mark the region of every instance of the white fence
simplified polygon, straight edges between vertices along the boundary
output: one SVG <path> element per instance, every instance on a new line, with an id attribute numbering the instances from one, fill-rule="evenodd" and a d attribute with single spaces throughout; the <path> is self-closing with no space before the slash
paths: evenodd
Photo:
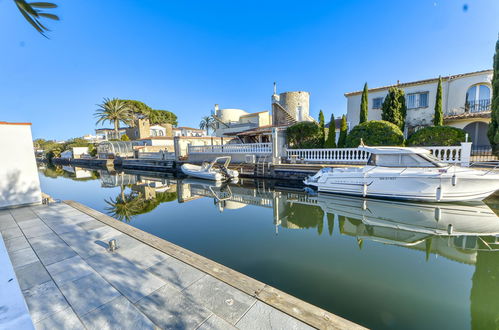
<path id="1" fill-rule="evenodd" d="M 425 149 L 427 149 L 431 151 L 432 155 L 444 162 L 449 163 L 461 163 L 462 161 L 462 156 L 463 152 L 461 146 L 445 146 L 443 147 L 425 147 Z"/>
<path id="2" fill-rule="evenodd" d="M 287 149 L 287 158 L 292 161 L 299 160 L 309 162 L 327 162 L 350 163 L 367 163 L 370 153 L 364 151 L 357 148 L 337 148 L 333 149 Z"/>
<path id="3" fill-rule="evenodd" d="M 272 148 L 271 143 L 251 143 L 247 144 L 233 144 L 217 145 L 195 146 L 188 145 L 188 154 L 209 153 L 222 153 L 226 154 L 235 153 L 260 154 L 268 154 L 272 153 Z"/>
<path id="4" fill-rule="evenodd" d="M 175 160 L 175 153 L 173 152 L 168 152 L 161 151 L 157 152 L 138 152 L 137 157 L 138 155 L 138 159 L 160 160 Z"/>
<path id="5" fill-rule="evenodd" d="M 361 164 L 363 163 L 367 163 L 370 153 L 354 148 L 338 148 L 334 149 L 287 149 L 287 159 L 293 162 L 297 160 L 308 162 L 324 162 Z M 447 146 L 425 147 L 426 149 L 430 150 L 432 154 L 443 162 L 460 164 L 464 166 L 469 166 L 471 151 L 471 143 L 469 142 L 463 143 L 459 146 Z"/>

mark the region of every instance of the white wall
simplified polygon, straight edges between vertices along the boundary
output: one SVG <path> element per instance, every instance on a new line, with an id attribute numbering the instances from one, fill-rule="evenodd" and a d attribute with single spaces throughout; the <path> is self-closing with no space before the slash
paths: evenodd
<path id="1" fill-rule="evenodd" d="M 41 203 L 41 192 L 33 146 L 31 128 L 31 124 L 15 124 L 0 122 L 0 153 L 2 158 L 0 162 L 0 208 L 35 203 Z"/>

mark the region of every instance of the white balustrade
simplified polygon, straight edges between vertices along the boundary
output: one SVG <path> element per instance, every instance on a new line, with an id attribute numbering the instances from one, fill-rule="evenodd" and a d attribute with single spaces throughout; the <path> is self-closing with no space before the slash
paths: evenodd
<path id="1" fill-rule="evenodd" d="M 327 162 L 350 163 L 367 163 L 370 153 L 360 149 L 356 148 L 335 148 L 333 149 L 287 149 L 287 156 L 289 160 L 293 159 L 300 160 L 308 162 Z"/>
<path id="2" fill-rule="evenodd" d="M 337 148 L 333 149 L 287 149 L 287 156 L 288 160 L 299 160 L 307 162 L 323 162 L 346 163 L 358 164 L 367 163 L 370 153 L 356 148 Z M 424 147 L 425 149 L 429 149 L 433 156 L 434 156 L 443 162 L 460 164 L 464 166 L 469 166 L 471 147 L 471 143 L 462 143 L 461 146 L 446 146 Z"/>
<path id="3" fill-rule="evenodd" d="M 462 147 L 460 146 L 438 146 L 434 147 L 426 147 L 424 148 L 430 150 L 431 154 L 443 162 L 450 163 L 461 163 L 462 161 Z"/>
<path id="4" fill-rule="evenodd" d="M 189 145 L 188 150 L 189 154 L 202 153 L 210 153 L 225 154 L 236 153 L 259 154 L 269 154 L 272 152 L 272 148 L 271 143 L 250 143 L 246 144 L 235 144 L 215 145 L 195 146 Z"/>

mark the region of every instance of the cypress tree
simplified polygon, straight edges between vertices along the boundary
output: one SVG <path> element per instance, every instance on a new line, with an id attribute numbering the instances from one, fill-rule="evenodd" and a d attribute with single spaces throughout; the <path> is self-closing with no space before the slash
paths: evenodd
<path id="1" fill-rule="evenodd" d="M 498 132 L 499 124 L 499 38 L 496 44 L 495 53 L 493 61 L 493 67 L 492 90 L 491 117 L 491 123 L 490 121 L 487 135 L 490 142 L 493 148 L 496 153 L 498 151 L 499 141 L 499 130 Z"/>
<path id="2" fill-rule="evenodd" d="M 340 133 L 338 141 L 338 147 L 340 148 L 344 148 L 345 146 L 347 134 L 347 129 L 348 129 L 347 125 L 346 116 L 344 115 L 343 114 L 340 129 Z"/>
<path id="3" fill-rule="evenodd" d="M 434 112 L 434 126 L 442 126 L 443 124 L 443 120 L 442 99 L 442 80 L 440 76 L 437 88 L 436 100 Z"/>
<path id="4" fill-rule="evenodd" d="M 403 131 L 405 126 L 406 110 L 405 94 L 404 91 L 396 87 L 390 87 L 388 94 L 385 99 L 382 105 L 382 120 L 388 121 L 396 125 Z"/>
<path id="5" fill-rule="evenodd" d="M 368 121 L 368 88 L 367 81 L 364 86 L 364 87 L 361 100 L 360 111 L 360 117 L 359 124 L 363 123 Z"/>
<path id="6" fill-rule="evenodd" d="M 320 110 L 319 115 L 319 124 L 321 132 L 321 141 L 323 147 L 325 140 L 325 120 L 324 115 L 322 110 Z"/>
<path id="7" fill-rule="evenodd" d="M 329 127 L 327 141 L 326 139 L 325 146 L 327 148 L 336 148 L 336 127 L 334 114 L 332 114 L 331 117 L 331 119 L 329 123 Z"/>

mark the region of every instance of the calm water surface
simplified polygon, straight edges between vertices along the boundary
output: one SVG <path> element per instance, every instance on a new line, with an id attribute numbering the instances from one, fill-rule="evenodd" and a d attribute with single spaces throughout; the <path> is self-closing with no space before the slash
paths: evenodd
<path id="1" fill-rule="evenodd" d="M 311 196 L 301 192 L 275 187 L 271 182 L 250 180 L 221 187 L 207 181 L 179 180 L 160 174 L 112 173 L 67 167 L 61 168 L 40 168 L 41 189 L 55 198 L 75 200 L 241 272 L 348 319 L 371 328 L 437 329 L 489 329 L 499 327 L 499 251 L 496 236 L 499 232 L 499 220 L 495 213 L 494 200 L 476 204 L 411 204 L 328 195 Z"/>

